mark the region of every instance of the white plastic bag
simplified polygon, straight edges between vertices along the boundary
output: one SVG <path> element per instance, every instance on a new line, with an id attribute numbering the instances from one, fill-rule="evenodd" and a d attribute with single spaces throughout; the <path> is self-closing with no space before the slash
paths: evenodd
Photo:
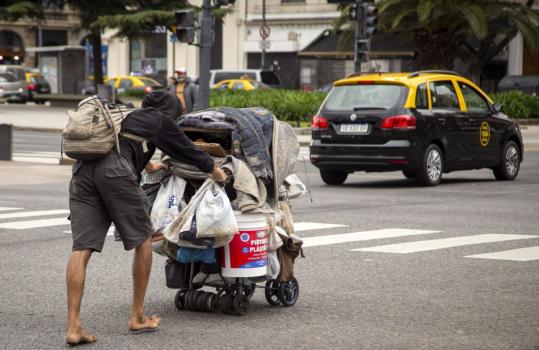
<path id="1" fill-rule="evenodd" d="M 213 182 L 204 193 L 196 211 L 197 237 L 229 237 L 238 232 L 238 226 L 228 197 L 223 189 L 217 183 Z"/>
<path id="2" fill-rule="evenodd" d="M 280 271 L 280 265 L 278 257 L 276 251 L 268 251 L 267 260 L 267 271 L 266 275 L 270 278 L 275 280 L 278 276 Z"/>
<path id="3" fill-rule="evenodd" d="M 184 240 L 180 239 L 179 234 L 192 229 L 193 218 L 196 216 L 196 238 L 215 237 L 214 249 L 223 246 L 229 242 L 237 232 L 237 223 L 233 214 L 228 198 L 222 189 L 210 178 L 203 183 L 189 202 L 181 211 L 177 217 L 163 232 L 164 235 L 167 240 L 180 246 L 203 249 L 206 248 L 204 246 L 196 245 Z M 215 226 L 211 229 L 218 232 L 218 235 L 208 235 L 211 230 L 204 232 L 200 229 L 198 219 L 202 220 L 203 229 L 208 229 L 210 225 L 207 218 L 202 218 L 203 214 L 198 214 L 199 207 L 205 198 L 207 192 L 217 189 L 219 190 L 223 197 L 224 208 L 220 209 L 221 214 L 215 213 L 210 214 Z"/>
<path id="4" fill-rule="evenodd" d="M 285 231 L 280 227 L 279 226 L 275 226 L 273 231 L 270 232 L 269 242 L 268 247 L 268 251 L 275 251 L 283 245 L 283 241 L 281 237 L 281 235 L 287 236 Z"/>
<path id="5" fill-rule="evenodd" d="M 173 175 L 171 175 L 166 183 L 162 184 L 159 190 L 152 208 L 150 217 L 154 231 L 163 231 L 178 215 L 181 209 L 180 205 L 186 186 L 186 181 L 180 177 Z"/>

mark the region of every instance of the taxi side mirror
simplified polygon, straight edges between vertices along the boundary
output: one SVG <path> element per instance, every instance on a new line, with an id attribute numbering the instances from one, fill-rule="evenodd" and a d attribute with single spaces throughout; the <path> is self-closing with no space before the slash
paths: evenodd
<path id="1" fill-rule="evenodd" d="M 493 107 L 492 109 L 494 113 L 500 113 L 502 110 L 502 105 L 498 103 L 494 103 Z"/>

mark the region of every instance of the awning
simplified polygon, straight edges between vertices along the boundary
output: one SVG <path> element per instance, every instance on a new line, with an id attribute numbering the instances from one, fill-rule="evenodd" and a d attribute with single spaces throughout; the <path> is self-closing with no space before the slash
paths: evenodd
<path id="1" fill-rule="evenodd" d="M 339 38 L 344 33 L 326 30 L 312 42 L 303 50 L 297 54 L 302 58 L 350 59 L 354 59 L 354 46 L 353 39 L 348 42 L 346 46 L 342 48 L 338 47 Z M 389 58 L 412 57 L 416 55 L 416 46 L 411 37 L 402 34 L 388 33 L 376 33 L 371 40 L 371 56 L 378 58 Z"/>

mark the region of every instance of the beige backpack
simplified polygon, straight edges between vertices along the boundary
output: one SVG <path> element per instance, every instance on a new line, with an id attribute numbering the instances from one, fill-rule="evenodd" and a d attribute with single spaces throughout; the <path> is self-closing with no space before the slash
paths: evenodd
<path id="1" fill-rule="evenodd" d="M 100 99 L 96 96 L 91 96 L 79 102 L 76 110 L 68 110 L 68 121 L 62 133 L 63 140 L 62 145 L 62 152 L 71 158 L 83 161 L 95 160 L 104 156 L 110 152 L 115 148 L 118 153 L 120 153 L 118 135 L 120 134 L 121 124 L 125 117 L 136 109 L 123 105 L 112 105 Z M 121 135 L 142 143 L 145 151 L 147 150 L 147 142 L 144 138 L 131 134 L 123 133 Z"/>

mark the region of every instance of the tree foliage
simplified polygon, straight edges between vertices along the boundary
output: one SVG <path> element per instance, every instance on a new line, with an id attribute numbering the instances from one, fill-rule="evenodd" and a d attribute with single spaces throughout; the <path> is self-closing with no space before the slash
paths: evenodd
<path id="1" fill-rule="evenodd" d="M 488 61 L 501 52 L 520 31 L 528 47 L 533 50 L 539 50 L 539 13 L 533 7 L 535 0 L 526 0 L 526 4 L 508 0 L 382 0 L 378 3 L 379 11 L 379 27 L 381 31 L 407 34 L 414 38 L 417 48 L 417 63 L 420 69 L 457 69 L 477 80 Z M 341 17 L 334 23 L 337 29 L 350 28 L 347 21 L 348 5 L 340 5 Z M 349 30 L 345 40 L 353 40 L 353 30 Z"/>

